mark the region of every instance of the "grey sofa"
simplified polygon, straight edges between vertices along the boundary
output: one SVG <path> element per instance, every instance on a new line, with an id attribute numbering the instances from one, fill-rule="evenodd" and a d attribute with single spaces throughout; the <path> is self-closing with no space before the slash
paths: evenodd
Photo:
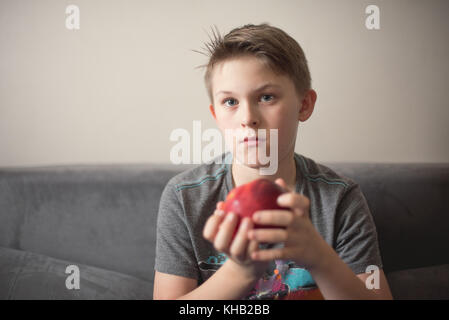
<path id="1" fill-rule="evenodd" d="M 160 165 L 156 164 L 136 165 L 86 165 L 8 168 L 0 168 L 0 299 L 152 299 L 156 222 L 159 198 L 166 183 L 174 175 L 192 166 Z M 351 178 L 359 183 L 367 199 L 376 223 L 384 266 L 395 299 L 449 299 L 449 164 L 407 164 L 323 163 L 343 175 Z M 72 273 L 66 272 L 69 265 L 78 266 L 80 274 L 80 289 L 68 289 L 65 282 Z"/>

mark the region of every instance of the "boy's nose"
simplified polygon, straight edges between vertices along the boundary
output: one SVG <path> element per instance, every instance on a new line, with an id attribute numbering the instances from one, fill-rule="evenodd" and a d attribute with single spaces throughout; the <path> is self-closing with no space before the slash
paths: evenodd
<path id="1" fill-rule="evenodd" d="M 258 126 L 260 122 L 258 112 L 253 108 L 257 108 L 257 106 L 253 107 L 248 104 L 246 106 L 242 106 L 241 111 L 241 123 L 242 127 L 256 127 Z"/>
<path id="2" fill-rule="evenodd" d="M 258 123 L 258 121 L 256 120 L 250 120 L 246 121 L 242 121 L 242 126 L 245 127 L 257 127 Z"/>

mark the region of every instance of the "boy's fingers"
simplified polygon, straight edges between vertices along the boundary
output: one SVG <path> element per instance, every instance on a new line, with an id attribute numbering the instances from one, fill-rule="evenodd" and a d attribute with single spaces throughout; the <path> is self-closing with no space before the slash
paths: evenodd
<path id="1" fill-rule="evenodd" d="M 256 261 L 268 261 L 280 259 L 282 260 L 286 259 L 285 255 L 285 251 L 284 248 L 280 248 L 282 249 L 274 249 L 258 250 L 254 252 L 253 251 L 250 258 Z"/>
<path id="2" fill-rule="evenodd" d="M 236 214 L 229 212 L 226 216 L 223 221 L 218 228 L 218 232 L 215 237 L 214 241 L 214 245 L 217 250 L 221 252 L 227 253 L 228 251 L 229 245 L 232 239 L 232 237 L 238 221 L 238 217 Z"/>
<path id="3" fill-rule="evenodd" d="M 287 231 L 284 229 L 258 229 L 256 230 L 251 230 L 251 232 L 249 236 L 250 239 L 265 243 L 272 243 L 285 242 L 287 239 L 287 235 L 288 237 Z"/>
<path id="4" fill-rule="evenodd" d="M 247 250 L 247 256 L 250 257 L 251 257 L 252 253 L 258 250 L 259 246 L 259 242 L 254 240 L 250 240 Z"/>
<path id="5" fill-rule="evenodd" d="M 301 194 L 295 193 L 291 192 L 293 193 L 289 193 L 281 195 L 277 198 L 277 201 L 278 205 L 291 208 L 293 211 L 299 215 L 307 215 L 310 209 L 310 200 L 308 197 Z"/>
<path id="6" fill-rule="evenodd" d="M 218 203 L 217 201 L 216 208 L 216 209 L 221 210 L 223 210 L 224 202 L 225 201 L 219 201 Z"/>
<path id="7" fill-rule="evenodd" d="M 260 225 L 269 225 L 274 226 L 285 227 L 289 226 L 292 222 L 294 217 L 292 212 L 289 210 L 260 210 L 255 213 L 252 217 L 254 222 Z"/>
<path id="8" fill-rule="evenodd" d="M 249 241 L 247 236 L 248 230 L 252 229 L 252 223 L 250 219 L 245 217 L 240 225 L 236 235 L 232 242 L 229 252 L 230 252 L 230 254 L 238 259 L 242 260 L 246 259 L 247 255 L 247 246 Z"/>
<path id="9" fill-rule="evenodd" d="M 224 217 L 224 212 L 220 210 L 215 210 L 214 214 L 208 219 L 203 230 L 203 237 L 208 240 L 212 242 L 214 241 L 215 236 L 222 221 Z"/>

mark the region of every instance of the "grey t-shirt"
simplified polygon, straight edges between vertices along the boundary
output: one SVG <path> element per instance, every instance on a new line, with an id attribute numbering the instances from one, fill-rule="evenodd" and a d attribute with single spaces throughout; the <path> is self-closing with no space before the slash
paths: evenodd
<path id="1" fill-rule="evenodd" d="M 203 164 L 181 173 L 170 179 L 161 196 L 157 224 L 157 234 L 155 271 L 197 279 L 199 286 L 212 275 L 227 259 L 226 255 L 216 251 L 212 244 L 203 238 L 202 232 L 207 219 L 214 212 L 217 202 L 224 201 L 227 195 L 233 187 L 231 159 L 233 154 L 227 152 L 219 156 L 220 163 Z M 310 216 L 312 223 L 324 239 L 355 274 L 364 273 L 369 265 L 374 265 L 381 269 L 382 263 L 378 245 L 376 229 L 366 200 L 358 184 L 348 178 L 339 175 L 329 168 L 317 163 L 313 160 L 295 152 L 294 157 L 297 169 L 296 191 L 310 198 Z M 254 299 L 284 298 L 296 291 L 316 289 L 315 283 L 308 272 L 298 266 L 292 261 L 284 261 L 276 260 L 250 293 L 243 298 Z"/>

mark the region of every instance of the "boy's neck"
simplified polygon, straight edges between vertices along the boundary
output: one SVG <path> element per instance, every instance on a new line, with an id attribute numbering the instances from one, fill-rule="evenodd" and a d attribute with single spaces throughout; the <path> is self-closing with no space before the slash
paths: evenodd
<path id="1" fill-rule="evenodd" d="M 259 168 L 251 168 L 233 161 L 232 166 L 232 174 L 233 186 L 236 187 L 257 179 L 261 178 L 265 178 L 274 181 L 279 178 L 281 178 L 286 182 L 287 186 L 293 190 L 295 190 L 296 184 L 296 163 L 294 157 L 294 152 L 292 152 L 282 159 L 279 159 L 277 172 L 273 175 L 260 175 Z"/>

